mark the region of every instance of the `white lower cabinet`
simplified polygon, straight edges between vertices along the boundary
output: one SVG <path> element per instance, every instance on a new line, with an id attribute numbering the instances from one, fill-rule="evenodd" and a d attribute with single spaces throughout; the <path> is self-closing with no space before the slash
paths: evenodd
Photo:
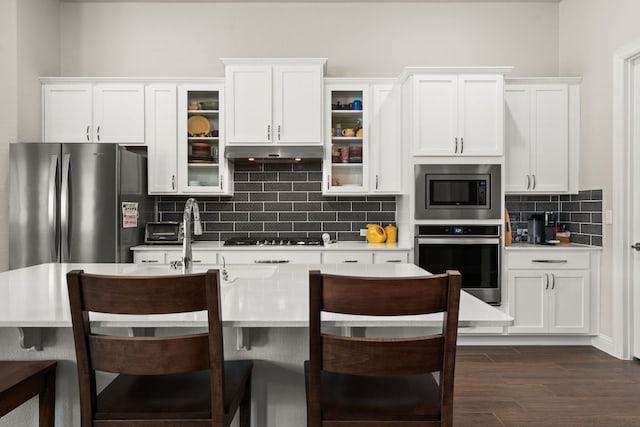
<path id="1" fill-rule="evenodd" d="M 220 263 L 222 263 L 222 257 L 224 257 L 224 261 L 227 265 L 232 264 L 321 264 L 321 253 L 314 251 L 278 251 L 264 250 L 262 251 L 236 251 L 220 252 Z"/>
<path id="2" fill-rule="evenodd" d="M 328 251 L 323 253 L 323 264 L 335 264 L 348 263 L 373 264 L 373 252 L 348 251 L 344 252 L 332 251 L 330 252 Z"/>
<path id="3" fill-rule="evenodd" d="M 176 261 L 181 261 L 182 255 L 182 249 L 177 248 L 173 250 L 152 250 L 134 251 L 134 263 L 149 264 L 168 265 Z M 195 264 L 217 264 L 217 252 L 209 250 L 193 250 L 192 253 L 193 258 L 192 261 Z"/>
<path id="4" fill-rule="evenodd" d="M 529 256 L 532 267 L 527 269 L 511 268 L 507 269 L 507 285 L 509 314 L 514 317 L 514 324 L 507 329 L 510 334 L 589 334 L 591 330 L 591 272 L 589 267 L 574 269 L 562 266 L 581 265 L 588 264 L 589 253 L 571 254 L 566 257 L 561 254 L 546 255 L 537 251 Z M 512 264 L 521 266 L 527 254 L 513 254 L 516 258 Z"/>
<path id="5" fill-rule="evenodd" d="M 378 251 L 373 253 L 373 260 L 374 264 L 400 263 L 408 263 L 409 253 L 406 251 Z"/>

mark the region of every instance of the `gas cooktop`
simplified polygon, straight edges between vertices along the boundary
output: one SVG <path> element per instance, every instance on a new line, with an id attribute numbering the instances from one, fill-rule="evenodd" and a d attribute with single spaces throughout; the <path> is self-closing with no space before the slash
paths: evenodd
<path id="1" fill-rule="evenodd" d="M 290 238 L 268 237 L 266 238 L 262 237 L 260 238 L 232 238 L 225 241 L 223 246 L 321 246 L 323 243 L 321 239 L 317 238 Z"/>

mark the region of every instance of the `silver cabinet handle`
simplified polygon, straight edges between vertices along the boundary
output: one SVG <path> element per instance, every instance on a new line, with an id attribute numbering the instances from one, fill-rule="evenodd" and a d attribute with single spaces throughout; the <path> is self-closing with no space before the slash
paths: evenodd
<path id="1" fill-rule="evenodd" d="M 546 282 L 545 289 L 548 290 L 549 288 L 549 277 L 548 273 L 545 273 Z"/>
<path id="2" fill-rule="evenodd" d="M 375 188 L 378 189 L 379 187 L 379 176 L 380 175 L 376 174 L 375 183 Z"/>
<path id="3" fill-rule="evenodd" d="M 331 189 L 330 188 L 330 175 L 327 175 L 327 190 Z"/>
<path id="4" fill-rule="evenodd" d="M 277 132 L 278 132 L 277 137 L 279 141 L 281 138 L 281 125 L 278 125 Z"/>
<path id="5" fill-rule="evenodd" d="M 397 259 L 393 259 L 395 260 L 387 260 L 384 262 L 389 263 L 401 263 L 404 261 Z"/>
<path id="6" fill-rule="evenodd" d="M 343 263 L 358 263 L 358 260 L 344 260 Z"/>
<path id="7" fill-rule="evenodd" d="M 527 174 L 526 176 L 527 178 L 527 190 L 532 189 L 530 188 L 531 186 L 531 180 L 530 175 Z"/>
<path id="8" fill-rule="evenodd" d="M 175 182 L 175 175 L 172 175 L 171 182 L 172 190 L 175 190 L 176 189 Z"/>
<path id="9" fill-rule="evenodd" d="M 86 129 L 86 135 L 87 141 L 90 141 L 90 137 L 89 133 L 90 129 L 90 125 L 88 125 Z"/>
<path id="10" fill-rule="evenodd" d="M 97 128 L 97 139 L 99 143 L 101 139 L 100 136 L 100 130 L 101 126 L 99 125 Z"/>
<path id="11" fill-rule="evenodd" d="M 566 263 L 569 261 L 560 259 L 556 260 L 550 259 L 535 259 L 531 261 L 535 263 Z"/>
<path id="12" fill-rule="evenodd" d="M 458 139 L 459 138 L 455 137 L 455 149 L 454 153 L 457 153 L 458 149 Z"/>
<path id="13" fill-rule="evenodd" d="M 640 251 L 640 243 L 635 243 L 635 244 L 631 246 L 631 248 L 637 250 L 635 251 Z"/>
<path id="14" fill-rule="evenodd" d="M 143 263 L 156 263 L 159 261 L 157 260 L 146 260 L 144 259 L 140 261 Z"/>
<path id="15" fill-rule="evenodd" d="M 263 264 L 275 264 L 287 263 L 291 262 L 288 260 L 280 260 L 276 259 L 274 260 L 255 260 L 254 263 Z"/>
<path id="16" fill-rule="evenodd" d="M 222 174 L 220 177 L 220 186 L 222 190 L 224 187 L 224 177 Z"/>
<path id="17" fill-rule="evenodd" d="M 462 155 L 464 148 L 464 138 L 462 137 L 460 138 L 461 142 L 461 148 L 460 152 Z"/>
<path id="18" fill-rule="evenodd" d="M 552 281 L 552 286 L 551 288 L 552 290 L 555 289 L 555 274 L 553 273 L 551 273 Z"/>
<path id="19" fill-rule="evenodd" d="M 271 139 L 271 125 L 268 125 L 267 128 L 267 140 L 270 141 Z"/>
<path id="20" fill-rule="evenodd" d="M 535 174 L 532 174 L 532 189 L 535 189 L 536 185 L 536 183 Z"/>
<path id="21" fill-rule="evenodd" d="M 195 259 L 190 262 L 195 263 L 200 263 L 203 261 L 201 260 L 195 260 Z"/>

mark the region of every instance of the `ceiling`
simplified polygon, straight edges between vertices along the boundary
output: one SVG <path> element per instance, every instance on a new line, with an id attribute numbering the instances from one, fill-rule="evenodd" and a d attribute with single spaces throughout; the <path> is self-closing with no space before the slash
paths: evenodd
<path id="1" fill-rule="evenodd" d="M 76 3 L 143 3 L 147 2 L 152 3 L 239 3 L 254 2 L 258 3 L 263 2 L 312 3 L 346 3 L 350 2 L 355 3 L 559 3 L 563 0 L 60 0 L 61 2 Z"/>

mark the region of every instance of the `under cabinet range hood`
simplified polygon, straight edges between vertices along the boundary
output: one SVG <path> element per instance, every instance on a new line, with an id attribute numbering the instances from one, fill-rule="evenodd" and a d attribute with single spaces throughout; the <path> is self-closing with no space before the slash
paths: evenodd
<path id="1" fill-rule="evenodd" d="M 296 145 L 297 146 L 289 145 L 243 145 L 241 146 L 231 145 L 225 147 L 225 157 L 228 159 L 252 159 L 256 161 L 261 161 L 265 162 L 272 161 L 278 161 L 300 159 L 322 159 L 324 154 L 323 146 L 319 145 L 310 145 L 306 146 Z"/>

